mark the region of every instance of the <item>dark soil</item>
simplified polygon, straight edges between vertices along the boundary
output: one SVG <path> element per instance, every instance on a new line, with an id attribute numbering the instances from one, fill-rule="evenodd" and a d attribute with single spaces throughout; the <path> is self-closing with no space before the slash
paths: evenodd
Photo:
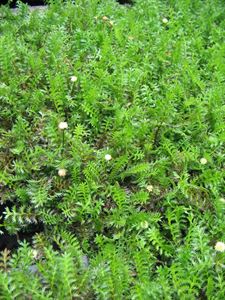
<path id="1" fill-rule="evenodd" d="M 0 229 L 3 233 L 4 234 L 0 234 L 0 251 L 4 250 L 6 248 L 10 250 L 12 250 L 18 248 L 20 240 L 21 241 L 22 241 L 26 240 L 27 242 L 32 243 L 32 239 L 35 234 L 38 233 L 43 232 L 44 230 L 43 224 L 39 223 L 35 224 L 31 224 L 25 228 L 27 229 L 25 231 L 21 230 L 16 234 L 9 234 L 5 228 L 4 227 L 4 213 L 6 209 L 6 208 L 11 209 L 12 207 L 12 203 L 8 201 L 4 204 L 0 204 L 0 218 L 1 216 L 0 223 Z"/>
<path id="2" fill-rule="evenodd" d="M 48 4 L 46 3 L 48 2 L 41 0 L 22 0 L 24 1 L 20 1 L 27 4 L 31 6 L 35 6 Z M 2 5 L 7 5 L 5 4 L 9 3 L 9 5 L 11 8 L 15 8 L 17 6 L 17 2 L 19 1 L 15 0 L 10 1 L 8 0 L 1 0 L 0 3 Z"/>
<path id="3" fill-rule="evenodd" d="M 31 6 L 35 6 L 46 5 L 48 1 L 46 0 L 22 0 L 22 2 L 27 4 Z M 13 1 L 7 0 L 0 0 L 0 4 L 2 5 L 6 5 L 8 3 L 11 8 L 15 8 L 17 6 L 17 2 L 19 1 L 15 0 L 11 0 Z M 115 0 L 118 2 L 123 5 L 129 4 L 130 5 L 134 4 L 134 0 Z"/>

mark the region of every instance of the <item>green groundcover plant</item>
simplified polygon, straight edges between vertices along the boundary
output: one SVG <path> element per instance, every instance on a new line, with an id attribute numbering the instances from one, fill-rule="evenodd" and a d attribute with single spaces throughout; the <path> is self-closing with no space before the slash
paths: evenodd
<path id="1" fill-rule="evenodd" d="M 5 7 L 0 7 L 0 175 L 1 229 L 3 234 L 19 235 L 28 232 L 34 226 L 40 226 L 44 229 L 33 235 L 32 241 L 21 240 L 18 249 L 2 249 L 0 261 L 0 299 L 44 299 L 136 299 L 142 300 L 155 299 L 225 299 L 225 186 L 225 157 L 224 153 L 225 131 L 225 4 L 223 0 L 136 0 L 133 6 L 122 6 L 113 0 L 78 0 L 74 1 L 50 1 L 48 9 L 31 11 L 21 2 L 16 13 Z"/>

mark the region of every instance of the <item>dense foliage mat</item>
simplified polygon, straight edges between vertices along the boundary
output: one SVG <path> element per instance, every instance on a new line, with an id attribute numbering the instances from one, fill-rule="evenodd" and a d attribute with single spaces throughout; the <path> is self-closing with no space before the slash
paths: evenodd
<path id="1" fill-rule="evenodd" d="M 3 235 L 29 233 L 34 226 L 41 226 L 41 232 L 34 234 L 31 241 L 21 240 L 19 249 L 3 249 L 0 261 L 0 299 L 188 299 L 225 299 L 225 224 L 224 220 L 225 202 L 224 196 L 225 158 L 224 153 L 225 131 L 225 60 L 225 4 L 223 0 L 170 0 L 136 0 L 133 6 L 122 6 L 112 0 L 76 0 L 75 3 L 52 1 L 47 11 L 30 11 L 26 5 L 20 4 L 16 14 L 5 7 L 0 8 L 0 172 L 1 228 Z"/>

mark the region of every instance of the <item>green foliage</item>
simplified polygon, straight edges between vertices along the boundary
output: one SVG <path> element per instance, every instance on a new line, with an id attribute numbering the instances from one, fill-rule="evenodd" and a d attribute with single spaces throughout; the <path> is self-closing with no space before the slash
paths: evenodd
<path id="1" fill-rule="evenodd" d="M 218 241 L 225 243 L 225 192 L 224 119 L 225 65 L 224 54 L 225 6 L 223 0 L 174 0 L 168 1 L 136 0 L 132 7 L 122 6 L 112 0 L 90 0 L 64 1 L 49 1 L 48 9 L 30 11 L 26 4 L 20 2 L 16 13 L 2 5 L 0 9 L 0 186 L 1 231 L 3 239 L 8 234 L 14 234 L 18 237 L 31 235 L 31 229 L 40 226 L 42 231 L 25 241 L 22 237 L 18 249 L 2 249 L 0 260 L 0 299 L 135 299 L 202 299 L 223 300 L 225 292 L 225 253 L 216 251 L 215 246 Z M 68 128 L 59 129 L 60 122 L 67 122 Z"/>

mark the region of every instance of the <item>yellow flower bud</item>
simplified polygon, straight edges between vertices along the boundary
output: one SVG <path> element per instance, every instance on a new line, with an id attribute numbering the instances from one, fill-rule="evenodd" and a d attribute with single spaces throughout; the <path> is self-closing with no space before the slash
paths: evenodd
<path id="1" fill-rule="evenodd" d="M 66 169 L 59 169 L 58 171 L 58 175 L 61 177 L 65 177 L 67 172 Z"/>
<path id="2" fill-rule="evenodd" d="M 163 18 L 162 20 L 163 24 L 167 24 L 169 22 L 167 18 Z"/>
<path id="3" fill-rule="evenodd" d="M 149 185 L 146 187 L 149 192 L 152 192 L 153 190 L 153 186 L 151 185 Z"/>
<path id="4" fill-rule="evenodd" d="M 106 154 L 105 156 L 105 160 L 108 161 L 112 159 L 112 156 L 110 154 Z"/>
<path id="5" fill-rule="evenodd" d="M 225 203 L 225 198 L 221 197 L 219 200 L 220 202 Z"/>
<path id="6" fill-rule="evenodd" d="M 147 229 L 149 227 L 149 223 L 146 221 L 142 221 L 140 224 L 141 228 L 143 229 Z"/>
<path id="7" fill-rule="evenodd" d="M 59 129 L 62 130 L 69 128 L 68 127 L 68 123 L 66 122 L 60 122 L 58 126 Z"/>
<path id="8" fill-rule="evenodd" d="M 78 78 L 75 76 L 71 76 L 71 80 L 72 82 L 76 82 Z"/>
<path id="9" fill-rule="evenodd" d="M 33 258 L 36 259 L 38 258 L 38 254 L 39 254 L 37 250 L 35 249 L 33 249 L 32 252 Z"/>
<path id="10" fill-rule="evenodd" d="M 208 162 L 206 158 L 201 158 L 200 161 L 201 164 L 204 165 L 208 163 L 206 162 Z"/>
<path id="11" fill-rule="evenodd" d="M 225 244 L 222 242 L 217 242 L 215 246 L 215 250 L 219 252 L 225 252 Z"/>

